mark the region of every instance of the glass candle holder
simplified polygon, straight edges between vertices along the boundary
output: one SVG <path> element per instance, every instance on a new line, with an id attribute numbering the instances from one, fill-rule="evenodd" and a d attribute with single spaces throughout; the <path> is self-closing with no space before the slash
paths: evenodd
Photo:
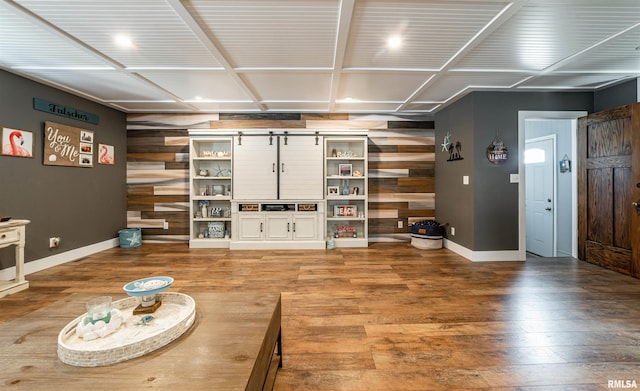
<path id="1" fill-rule="evenodd" d="M 104 320 L 107 324 L 111 314 L 111 309 L 112 297 L 108 296 L 102 296 L 91 299 L 85 304 L 87 311 L 87 317 L 89 322 L 94 323 L 100 320 Z"/>

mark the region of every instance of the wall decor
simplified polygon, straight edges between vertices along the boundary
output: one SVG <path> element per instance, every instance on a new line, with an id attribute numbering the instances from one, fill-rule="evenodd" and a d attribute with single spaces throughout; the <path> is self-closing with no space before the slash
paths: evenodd
<path id="1" fill-rule="evenodd" d="M 114 146 L 105 144 L 99 144 L 98 153 L 98 163 L 101 164 L 111 165 L 115 164 L 114 155 L 115 157 L 114 150 Z"/>
<path id="2" fill-rule="evenodd" d="M 559 165 L 560 173 L 571 172 L 571 162 L 567 154 L 565 154 L 562 160 L 560 160 Z"/>
<path id="3" fill-rule="evenodd" d="M 45 123 L 43 164 L 48 165 L 64 166 L 83 167 L 93 167 L 93 152 L 94 132 L 70 126 L 47 121 Z"/>
<path id="4" fill-rule="evenodd" d="M 487 147 L 486 154 L 488 160 L 492 163 L 497 165 L 502 164 L 508 160 L 508 149 L 504 145 L 503 141 L 502 141 L 497 134 L 491 144 Z"/>
<path id="5" fill-rule="evenodd" d="M 441 144 L 443 153 L 444 152 L 447 152 L 451 143 L 450 138 L 451 140 L 451 133 L 449 132 L 448 131 L 444 138 L 443 143 L 444 144 Z"/>
<path id="6" fill-rule="evenodd" d="M 339 164 L 339 175 L 342 176 L 352 176 L 352 164 Z"/>
<path id="7" fill-rule="evenodd" d="M 2 155 L 16 156 L 21 157 L 33 157 L 33 136 L 32 132 L 28 131 L 3 127 L 2 130 L 1 148 Z"/>
<path id="8" fill-rule="evenodd" d="M 461 154 L 462 145 L 460 141 L 457 141 L 454 147 L 454 143 L 450 143 L 448 149 L 449 155 L 449 159 L 448 157 L 447 161 L 452 161 L 463 160 L 463 158 Z"/>
<path id="9" fill-rule="evenodd" d="M 337 217 L 355 217 L 357 214 L 357 206 L 355 205 L 335 205 L 334 208 L 334 216 Z"/>
<path id="10" fill-rule="evenodd" d="M 77 120 L 98 125 L 99 117 L 95 114 L 89 113 L 73 108 L 37 98 L 33 98 L 33 105 L 34 109 Z"/>

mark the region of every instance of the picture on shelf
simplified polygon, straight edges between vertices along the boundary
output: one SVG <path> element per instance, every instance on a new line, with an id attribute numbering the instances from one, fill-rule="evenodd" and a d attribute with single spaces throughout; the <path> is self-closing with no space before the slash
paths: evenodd
<path id="1" fill-rule="evenodd" d="M 330 195 L 338 195 L 339 193 L 339 187 L 337 186 L 328 186 L 327 189 L 327 194 Z"/>
<path id="2" fill-rule="evenodd" d="M 352 176 L 352 164 L 339 164 L 339 175 L 342 176 Z"/>
<path id="3" fill-rule="evenodd" d="M 357 206 L 355 205 L 335 205 L 334 208 L 334 216 L 337 217 L 356 217 L 357 213 Z"/>

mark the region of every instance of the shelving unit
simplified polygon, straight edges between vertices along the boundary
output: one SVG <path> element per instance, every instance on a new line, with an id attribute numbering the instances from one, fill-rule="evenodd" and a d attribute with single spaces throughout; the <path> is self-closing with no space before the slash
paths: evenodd
<path id="1" fill-rule="evenodd" d="M 190 136 L 190 169 L 189 174 L 190 182 L 190 238 L 189 245 L 193 248 L 225 248 L 229 247 L 231 228 L 232 174 L 232 164 L 233 146 L 232 137 L 206 137 Z"/>
<path id="2" fill-rule="evenodd" d="M 367 137 L 325 137 L 325 181 L 326 207 L 326 235 L 334 238 L 337 247 L 368 247 L 368 180 L 367 175 L 368 159 Z"/>

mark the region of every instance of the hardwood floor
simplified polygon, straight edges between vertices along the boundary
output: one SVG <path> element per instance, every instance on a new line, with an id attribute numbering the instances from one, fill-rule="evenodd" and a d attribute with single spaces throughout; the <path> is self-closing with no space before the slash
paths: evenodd
<path id="1" fill-rule="evenodd" d="M 419 250 L 407 244 L 372 244 L 369 248 L 301 251 L 242 251 L 191 249 L 185 244 L 146 244 L 134 249 L 116 248 L 27 276 L 31 285 L 28 290 L 0 299 L 0 326 L 75 293 L 91 295 L 111 294 L 116 299 L 125 298 L 122 286 L 133 279 L 155 275 L 169 275 L 175 278 L 171 291 L 184 293 L 219 292 L 282 292 L 283 367 L 278 374 L 275 391 L 347 390 L 611 390 L 610 381 L 640 382 L 640 280 L 569 258 L 533 259 L 527 262 L 471 262 L 447 250 Z M 18 390 L 20 376 L 29 376 L 29 369 L 20 374 L 4 372 L 0 361 L 0 386 Z M 99 379 L 98 389 L 109 389 L 109 378 Z M 68 322 L 80 314 L 69 314 Z"/>

